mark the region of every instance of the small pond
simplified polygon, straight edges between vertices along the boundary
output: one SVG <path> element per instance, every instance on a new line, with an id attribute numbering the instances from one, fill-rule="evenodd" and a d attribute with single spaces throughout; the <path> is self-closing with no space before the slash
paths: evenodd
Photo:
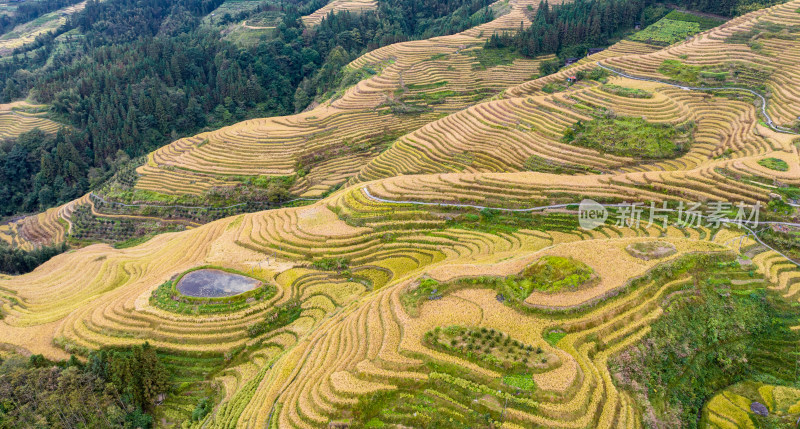
<path id="1" fill-rule="evenodd" d="M 237 295 L 257 288 L 262 282 L 252 278 L 237 274 L 214 269 L 202 269 L 186 273 L 177 284 L 177 288 L 180 293 L 187 296 L 205 298 L 227 297 Z"/>

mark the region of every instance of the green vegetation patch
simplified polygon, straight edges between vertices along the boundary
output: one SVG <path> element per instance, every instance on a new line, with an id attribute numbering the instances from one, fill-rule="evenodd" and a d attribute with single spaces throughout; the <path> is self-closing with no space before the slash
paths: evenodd
<path id="1" fill-rule="evenodd" d="M 551 346 L 555 347 L 558 342 L 568 334 L 560 329 L 553 329 L 545 333 L 544 338 Z"/>
<path id="2" fill-rule="evenodd" d="M 436 53 L 430 57 L 423 60 L 424 61 L 436 61 L 444 59 L 448 56 L 448 54 L 442 53 Z"/>
<path id="3" fill-rule="evenodd" d="M 606 92 L 619 96 L 629 98 L 648 99 L 653 97 L 653 93 L 642 89 L 628 87 L 610 84 L 601 85 L 601 89 Z"/>
<path id="4" fill-rule="evenodd" d="M 128 239 L 120 242 L 114 243 L 113 246 L 116 249 L 123 249 L 128 248 L 135 247 L 148 241 L 157 234 L 151 233 L 147 234 L 142 236 L 134 237 Z"/>
<path id="5" fill-rule="evenodd" d="M 429 112 L 433 110 L 430 106 L 411 103 L 407 103 L 397 100 L 388 100 L 379 106 L 379 108 L 389 108 L 379 113 L 383 114 L 406 115 L 417 115 Z"/>
<path id="6" fill-rule="evenodd" d="M 629 39 L 635 41 L 661 46 L 669 45 L 684 40 L 688 37 L 701 32 L 700 23 L 675 20 L 664 18 L 657 22 L 638 32 L 630 36 Z"/>
<path id="7" fill-rule="evenodd" d="M 401 296 L 401 302 L 409 313 L 413 315 L 417 314 L 418 307 L 423 301 L 441 299 L 442 295 L 441 291 L 446 287 L 442 285 L 434 279 L 428 278 L 422 278 L 418 286 L 407 290 Z"/>
<path id="8" fill-rule="evenodd" d="M 750 63 L 732 61 L 727 63 L 710 66 L 698 66 L 683 63 L 677 60 L 665 60 L 657 70 L 673 80 L 696 86 L 717 87 L 744 87 L 763 93 L 767 91 L 766 83 L 772 74 L 773 69 L 766 66 L 755 66 Z"/>
<path id="9" fill-rule="evenodd" d="M 757 232 L 760 239 L 770 246 L 782 250 L 780 251 L 797 261 L 800 261 L 800 228 L 777 225 L 774 225 L 769 228 L 762 229 Z M 790 205 L 789 207 L 782 207 L 785 209 L 792 209 Z M 774 210 L 771 203 L 769 208 Z"/>
<path id="10" fill-rule="evenodd" d="M 699 15 L 688 12 L 673 10 L 663 18 L 677 21 L 681 21 L 698 23 L 702 31 L 704 31 L 718 26 L 726 22 L 726 20 L 706 15 Z"/>
<path id="11" fill-rule="evenodd" d="M 40 355 L 22 356 L 15 353 L 5 354 L 0 358 L 0 389 L 3 393 L 0 417 L 0 426 L 5 428 L 62 427 L 111 428 L 150 428 L 154 419 L 155 406 L 158 396 L 171 390 L 174 377 L 167 365 L 152 346 L 145 344 L 124 349 L 95 351 L 88 355 L 88 362 L 84 363 L 73 356 L 68 360 L 51 361 Z"/>
<path id="12" fill-rule="evenodd" d="M 556 256 L 544 256 L 535 263 L 525 268 L 522 273 L 522 277 L 519 281 L 520 285 L 527 290 L 529 295 L 532 290 L 550 293 L 555 293 L 565 291 L 574 291 L 586 285 L 592 279 L 596 277 L 593 269 L 585 264 L 572 258 Z"/>
<path id="13" fill-rule="evenodd" d="M 164 222 L 160 220 L 145 220 L 133 218 L 95 216 L 88 204 L 83 204 L 76 207 L 71 217 L 73 227 L 67 242 L 78 246 L 93 242 L 106 242 L 115 243 L 116 248 L 133 247 L 146 241 L 150 238 L 161 233 L 185 230 L 185 226 L 176 222 Z M 96 209 L 101 210 L 101 204 L 96 204 Z M 153 212 L 160 212 L 160 209 L 154 209 Z M 111 205 L 104 206 L 110 209 Z"/>
<path id="14" fill-rule="evenodd" d="M 426 333 L 423 340 L 426 346 L 467 359 L 480 365 L 516 374 L 525 374 L 529 371 L 546 365 L 547 359 L 542 348 L 524 344 L 511 338 L 508 334 L 492 329 L 473 327 L 450 326 L 443 328 L 437 328 Z M 532 388 L 536 386 L 531 378 Z"/>
<path id="15" fill-rule="evenodd" d="M 530 375 L 526 374 L 511 374 L 506 376 L 502 379 L 504 384 L 523 390 L 532 391 L 536 389 L 536 384 Z"/>
<path id="16" fill-rule="evenodd" d="M 440 91 L 415 93 L 415 94 L 402 97 L 402 102 L 407 103 L 421 103 L 425 105 L 430 105 L 443 104 L 449 96 L 450 97 L 461 95 L 461 93 L 451 90 L 442 90 Z"/>
<path id="17" fill-rule="evenodd" d="M 653 123 L 638 117 L 605 117 L 586 122 L 579 121 L 572 128 L 568 128 L 564 133 L 563 142 L 594 149 L 602 152 L 616 155 L 649 159 L 657 159 L 674 158 L 687 152 L 691 144 L 695 127 L 693 122 L 687 122 L 677 126 L 669 124 Z"/>
<path id="18" fill-rule="evenodd" d="M 679 81 L 691 83 L 695 83 L 699 81 L 700 72 L 706 68 L 702 66 L 696 66 L 685 64 L 678 60 L 665 60 L 659 68 L 658 71 L 663 74 Z"/>
<path id="19" fill-rule="evenodd" d="M 548 94 L 559 92 L 566 90 L 569 86 L 567 83 L 559 81 L 555 82 L 550 82 L 542 86 L 542 91 Z"/>
<path id="20" fill-rule="evenodd" d="M 494 427 L 498 421 L 502 421 L 504 412 L 503 405 L 533 412 L 536 404 L 531 398 L 533 392 L 507 385 L 499 381 L 473 380 L 459 367 L 429 363 L 431 368 L 430 380 L 420 385 L 372 395 L 365 398 L 352 410 L 354 427 L 377 428 L 410 427 L 465 429 Z M 358 422 L 366 422 L 362 427 Z"/>
<path id="21" fill-rule="evenodd" d="M 788 163 L 783 160 L 778 158 L 771 157 L 769 158 L 765 158 L 758 161 L 758 164 L 766 168 L 777 171 L 784 172 L 788 171 L 789 167 Z"/>
<path id="22" fill-rule="evenodd" d="M 313 262 L 312 265 L 314 268 L 325 271 L 341 271 L 349 269 L 349 260 L 345 258 L 325 258 Z"/>
<path id="23" fill-rule="evenodd" d="M 556 81 L 547 83 L 542 87 L 542 91 L 546 93 L 553 93 L 563 91 L 569 88 L 573 84 L 577 82 L 587 80 L 605 83 L 610 72 L 599 67 L 588 70 L 581 70 L 576 72 L 572 81 L 573 82 L 563 81 Z M 544 66 L 548 62 L 544 62 L 540 68 L 540 73 L 543 75 L 548 75 L 554 73 L 558 70 L 559 65 L 553 71 Z M 560 65 L 559 59 L 554 60 L 555 61 Z"/>
<path id="24" fill-rule="evenodd" d="M 553 293 L 576 290 L 589 286 L 599 279 L 592 268 L 585 264 L 572 258 L 556 256 L 544 256 L 535 263 L 528 266 L 518 275 L 512 275 L 504 277 L 474 277 L 456 280 L 446 283 L 441 283 L 434 279 L 428 278 L 421 279 L 419 284 L 406 290 L 401 296 L 401 302 L 409 314 L 417 315 L 419 306 L 426 301 L 441 299 L 444 295 L 460 288 L 477 287 L 488 287 L 498 292 L 497 299 L 515 307 L 520 305 L 534 291 Z"/>
<path id="25" fill-rule="evenodd" d="M 741 280 L 759 278 L 753 271 L 745 271 L 736 261 L 706 261 L 694 266 L 691 272 L 694 279 L 686 293 L 676 295 L 661 304 L 665 311 L 663 316 L 650 324 L 650 331 L 642 341 L 624 350 L 608 362 L 616 384 L 632 393 L 641 409 L 647 426 L 688 427 L 685 422 L 696 422 L 705 403 L 718 391 L 743 380 L 768 381 L 772 384 L 795 384 L 797 379 L 796 347 L 800 334 L 789 328 L 797 323 L 797 306 L 784 301 L 778 294 L 753 286 L 752 282 L 741 284 Z"/>
<path id="26" fill-rule="evenodd" d="M 249 28 L 241 26 L 237 26 L 236 28 L 226 35 L 225 39 L 230 41 L 237 45 L 245 47 L 252 47 L 270 40 L 277 32 L 274 27 L 262 28 Z"/>
<path id="27" fill-rule="evenodd" d="M 16 275 L 30 272 L 53 257 L 68 250 L 69 246 L 65 243 L 49 246 L 40 246 L 28 251 L 22 249 L 18 247 L 13 247 L 5 241 L 0 240 L 0 273 L 11 274 Z"/>
<path id="28" fill-rule="evenodd" d="M 478 63 L 472 66 L 472 70 L 484 70 L 503 65 L 511 65 L 516 59 L 525 58 L 515 50 L 507 47 L 505 48 L 484 48 L 467 51 L 466 54 L 475 57 Z"/>
<path id="29" fill-rule="evenodd" d="M 528 212 L 511 212 L 489 209 L 484 209 L 477 213 L 446 213 L 441 214 L 448 217 L 446 227 L 481 231 L 496 234 L 512 233 L 522 229 L 570 231 L 578 228 L 577 220 L 574 215 L 563 213 L 549 213 L 545 215 Z M 539 201 L 529 201 L 497 200 L 489 199 L 483 203 L 490 206 L 525 207 L 539 203 Z M 551 204 L 574 202 L 575 195 L 565 195 L 551 194 Z"/>

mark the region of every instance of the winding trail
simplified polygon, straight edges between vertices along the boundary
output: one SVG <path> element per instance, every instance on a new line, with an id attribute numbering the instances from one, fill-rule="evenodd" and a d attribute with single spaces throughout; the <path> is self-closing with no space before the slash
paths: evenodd
<path id="1" fill-rule="evenodd" d="M 758 97 L 762 101 L 761 106 L 761 112 L 766 122 L 770 128 L 777 132 L 788 134 L 798 135 L 799 133 L 787 128 L 776 125 L 766 110 L 767 102 L 766 98 L 757 92 L 748 88 L 740 87 L 695 87 L 682 85 L 662 80 L 631 75 L 609 67 L 597 62 L 596 64 L 601 68 L 623 77 L 634 80 L 659 83 L 670 86 L 679 88 L 685 90 L 707 91 L 712 90 L 729 90 L 746 91 Z"/>

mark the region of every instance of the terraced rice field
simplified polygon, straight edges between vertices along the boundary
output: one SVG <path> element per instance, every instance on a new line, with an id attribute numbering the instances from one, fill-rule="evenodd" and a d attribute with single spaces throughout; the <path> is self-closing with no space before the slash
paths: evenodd
<path id="1" fill-rule="evenodd" d="M 377 9 L 377 2 L 374 0 L 331 0 L 328 4 L 309 15 L 302 17 L 304 24 L 309 27 L 312 27 L 320 23 L 328 14 L 346 11 L 353 13 L 360 13 L 364 11 L 368 11 Z"/>
<path id="2" fill-rule="evenodd" d="M 46 106 L 31 105 L 25 102 L 13 102 L 15 103 L 0 104 L 0 140 L 9 139 L 14 139 L 21 134 L 37 128 L 49 134 L 55 133 L 61 126 L 61 125 L 47 118 Z"/>
<path id="3" fill-rule="evenodd" d="M 352 62 L 348 67 L 354 72 L 361 70 L 373 76 L 343 91 L 315 109 L 292 116 L 251 120 L 215 131 L 179 140 L 151 154 L 146 165 L 139 169 L 138 189 L 177 194 L 201 194 L 212 187 L 231 185 L 230 175 L 292 175 L 302 168 L 309 173 L 296 182 L 292 191 L 302 197 L 317 196 L 345 181 L 384 149 L 385 136 L 401 135 L 448 114 L 485 99 L 512 85 L 526 81 L 537 74 L 540 60 L 518 59 L 512 64 L 476 71 L 477 61 L 467 50 L 479 48 L 491 32 L 519 28 L 519 23 L 527 20 L 525 9 L 531 1 L 517 1 L 507 14 L 494 21 L 457 35 L 391 45 L 371 52 Z M 428 106 L 415 114 L 402 113 L 407 107 L 416 105 Z"/>
<path id="4" fill-rule="evenodd" d="M 58 207 L 52 208 L 42 213 L 10 221 L 0 226 L 0 239 L 25 250 L 30 250 L 36 247 L 56 244 L 64 242 L 72 229 L 70 218 L 76 207 L 82 204 L 87 204 L 88 195 Z"/>
<path id="5" fill-rule="evenodd" d="M 20 24 L 12 30 L 0 36 L 0 56 L 10 55 L 13 50 L 22 46 L 35 40 L 37 36 L 53 31 L 66 22 L 66 17 L 85 8 L 85 1 L 72 6 L 66 7 L 50 13 L 43 15 L 32 21 L 24 24 Z"/>
<path id="6" fill-rule="evenodd" d="M 789 91 L 798 83 L 790 80 L 798 62 L 791 60 L 793 49 L 782 39 L 771 38 L 760 53 L 724 41 L 730 34 L 747 30 L 766 13 L 774 21 L 791 27 L 799 20 L 789 4 L 756 13 L 700 34 L 688 42 L 654 52 L 652 46 L 626 41 L 586 59 L 568 71 L 514 86 L 516 81 L 525 81 L 537 72 L 537 61 L 517 60 L 512 65 L 474 71 L 474 58 L 467 54 L 488 32 L 504 30 L 512 18 L 526 20 L 522 4 L 514 4 L 512 11 L 492 22 L 458 35 L 398 44 L 377 50 L 351 63 L 350 68 L 378 71 L 376 75 L 363 81 L 314 110 L 289 117 L 254 120 L 178 141 L 153 153 L 148 163 L 139 170 L 138 188 L 164 192 L 201 194 L 212 186 L 232 185 L 224 175 L 291 175 L 308 159 L 315 159 L 308 175 L 297 181 L 292 191 L 304 196 L 316 196 L 355 175 L 352 183 L 411 173 L 524 171 L 525 161 L 535 156 L 568 168 L 578 165 L 603 173 L 646 172 L 647 181 L 662 175 L 665 182 L 683 181 L 687 171 L 712 171 L 734 163 L 731 159 L 766 154 L 775 150 L 791 152 L 789 137 L 776 136 L 759 126 L 759 110 L 746 100 L 739 102 L 663 85 L 611 76 L 610 84 L 653 91 L 654 98 L 632 99 L 608 93 L 596 82 L 586 81 L 554 94 L 542 93 L 541 88 L 579 70 L 590 70 L 600 64 L 637 76 L 670 79 L 657 71 L 665 60 L 679 60 L 686 64 L 727 64 L 739 53 L 752 61 L 750 68 L 772 70 L 766 86 L 780 88 L 770 99 L 767 110 L 777 124 L 791 124 L 799 108 Z M 612 109 L 616 114 L 641 116 L 650 121 L 674 124 L 689 120 L 697 123 L 696 141 L 691 150 L 678 159 L 643 164 L 637 160 L 615 157 L 561 143 L 560 134 L 577 121 L 586 119 L 597 109 Z M 433 99 L 445 101 L 440 104 L 427 104 L 431 109 L 410 117 L 396 112 L 406 105 L 425 104 Z M 384 153 L 377 143 L 382 135 L 403 135 Z M 502 98 L 485 103 L 471 105 L 503 89 Z M 766 55 L 779 58 L 779 67 L 767 65 Z M 620 177 L 625 181 L 641 181 L 641 174 Z"/>
<path id="7" fill-rule="evenodd" d="M 709 402 L 705 410 L 710 421 L 720 428 L 749 427 L 755 427 L 749 416 L 755 414 L 752 408 L 752 404 L 756 403 L 764 406 L 770 414 L 779 418 L 783 423 L 791 424 L 791 415 L 796 413 L 800 407 L 800 391 L 794 388 L 755 383 L 742 383 L 720 393 Z"/>
<path id="8" fill-rule="evenodd" d="M 229 14 L 233 16 L 238 13 L 256 9 L 261 3 L 257 0 L 226 0 L 210 14 L 203 19 L 213 21 L 215 17 Z"/>
<path id="9" fill-rule="evenodd" d="M 541 60 L 519 59 L 510 64 L 481 69 L 474 53 L 490 32 L 517 29 L 529 2 L 511 2 L 511 11 L 490 23 L 457 35 L 386 46 L 351 62 L 350 70 L 372 69 L 371 76 L 312 110 L 288 117 L 257 119 L 177 141 L 151 154 L 138 173 L 137 189 L 195 195 L 232 182 L 231 175 L 288 175 L 309 166 L 292 191 L 318 197 L 341 183 L 344 187 L 310 205 L 236 215 L 183 231 L 158 235 L 135 247 L 120 249 L 97 243 L 56 257 L 26 276 L 0 276 L 0 341 L 52 356 L 149 341 L 185 369 L 180 381 L 199 379 L 221 365 L 205 383 L 218 390 L 219 403 L 201 427 L 332 427 L 376 421 L 419 427 L 473 423 L 477 413 L 506 428 L 644 427 L 639 398 L 620 386 L 611 363 L 619 354 L 642 341 L 677 302 L 690 301 L 702 279 L 685 266 L 706 257 L 729 289 L 721 293 L 750 293 L 751 284 L 788 304 L 800 302 L 800 270 L 796 264 L 739 229 L 725 227 L 634 227 L 606 225 L 593 230 L 582 229 L 569 206 L 534 211 L 502 212 L 593 199 L 606 202 L 726 201 L 768 204 L 781 189 L 800 185 L 797 135 L 773 130 L 750 98 L 707 93 L 615 75 L 564 85 L 566 76 L 604 66 L 636 76 L 670 80 L 662 68 L 665 60 L 710 67 L 737 61 L 753 67 L 738 69 L 746 82 L 748 70 L 769 68 L 767 113 L 781 126 L 800 114 L 795 94 L 800 40 L 765 38 L 762 52 L 725 40 L 766 20 L 789 26 L 800 25 L 799 0 L 744 16 L 663 50 L 626 40 L 555 75 L 531 80 Z M 694 123 L 693 144 L 673 159 L 648 160 L 612 155 L 566 143 L 561 136 L 578 121 L 591 121 L 598 110 L 661 124 Z M 173 312 L 152 304 L 152 292 L 181 273 L 202 266 L 223 267 L 266 280 L 277 293 L 227 312 Z M 750 403 L 761 400 L 770 411 L 786 416 L 799 413 L 796 390 L 763 384 L 726 386 L 704 404 L 703 415 L 711 427 L 747 427 Z M 555 293 L 532 292 L 516 302 L 493 288 L 544 257 L 571 258 L 588 266 L 596 277 L 584 287 Z M 454 326 L 512 341 L 528 372 L 515 375 L 454 349 L 430 345 L 431 333 Z M 0 238 L 23 247 L 68 236 L 75 207 L 93 204 L 89 197 L 0 227 Z M 192 413 L 191 396 L 172 394 L 158 412 L 169 422 L 180 422 Z M 635 257 L 627 248 L 655 243 L 675 249 L 657 258 Z M 415 116 L 399 113 L 399 106 L 425 102 L 431 108 Z M 789 166 L 784 172 L 762 166 L 764 158 L 777 158 Z M 479 341 L 482 351 L 509 346 Z M 349 150 L 366 141 L 367 150 Z M 293 317 L 277 317 L 286 308 Z"/>
<path id="10" fill-rule="evenodd" d="M 594 231 L 558 232 L 547 227 L 497 234 L 450 227 L 436 211 L 421 211 L 415 206 L 375 202 L 356 186 L 309 207 L 269 211 L 218 221 L 187 232 L 161 235 L 134 249 L 115 250 L 101 244 L 59 256 L 29 275 L 0 280 L 0 288 L 15 297 L 17 304 L 5 303 L 1 342 L 10 342 L 27 327 L 50 325 L 47 335 L 71 351 L 137 343 L 143 339 L 174 353 L 222 353 L 244 346 L 250 355 L 246 363 L 226 370 L 217 380 L 225 393 L 225 403 L 210 423 L 222 426 L 261 426 L 271 417 L 281 427 L 316 427 L 336 419 L 362 395 L 447 376 L 426 371 L 425 362 L 452 362 L 491 379 L 498 375 L 471 363 L 427 348 L 421 343 L 424 333 L 445 323 L 489 328 L 512 333 L 515 340 L 541 348 L 554 359 L 546 371 L 533 376 L 541 394 L 536 397 L 536 413 L 524 401 L 508 408 L 510 418 L 523 426 L 535 423 L 551 426 L 638 426 L 630 399 L 613 386 L 604 365 L 607 357 L 647 333 L 647 321 L 661 314 L 657 301 L 685 283 L 678 281 L 627 289 L 628 280 L 692 252 L 726 252 L 739 244 L 736 231 L 606 228 Z M 416 317 L 407 314 L 400 302 L 402 293 L 423 274 L 442 282 L 462 276 L 508 275 L 546 254 L 576 257 L 597 271 L 603 281 L 588 289 L 543 301 L 533 294 L 525 304 L 544 309 L 584 308 L 620 293 L 620 297 L 567 321 L 538 313 L 523 316 L 500 303 L 489 289 L 465 289 L 422 305 Z M 172 314 L 151 306 L 147 301 L 153 288 L 177 273 L 199 265 L 227 266 L 244 272 L 255 269 L 261 278 L 272 278 L 278 294 L 241 312 L 209 316 Z M 246 328 L 274 306 L 292 299 L 302 300 L 302 315 L 288 326 L 254 337 L 248 337 Z M 752 258 L 778 289 L 797 300 L 798 271 L 783 271 L 784 260 L 768 250 Z M 626 255 L 624 250 L 630 243 L 655 239 L 672 243 L 679 252 L 662 261 L 646 261 Z M 345 258 L 353 277 L 315 268 L 309 262 L 329 258 Z M 577 326 L 554 347 L 544 340 L 543 333 L 554 326 Z M 603 332 L 603 353 L 591 353 L 593 332 Z M 621 260 L 614 270 L 604 265 L 611 257 Z M 384 281 L 369 281 L 379 271 Z M 35 352 L 53 352 L 41 345 Z M 84 274 L 75 278 L 75 268 Z"/>

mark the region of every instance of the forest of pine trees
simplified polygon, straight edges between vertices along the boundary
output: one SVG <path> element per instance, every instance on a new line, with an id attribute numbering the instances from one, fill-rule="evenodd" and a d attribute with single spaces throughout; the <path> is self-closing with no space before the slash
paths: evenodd
<path id="1" fill-rule="evenodd" d="M 66 243 L 50 246 L 42 246 L 29 251 L 23 250 L 17 247 L 12 247 L 4 241 L 0 241 L 0 273 L 10 274 L 14 275 L 27 273 L 31 271 L 54 256 L 66 251 L 70 248 Z"/>

